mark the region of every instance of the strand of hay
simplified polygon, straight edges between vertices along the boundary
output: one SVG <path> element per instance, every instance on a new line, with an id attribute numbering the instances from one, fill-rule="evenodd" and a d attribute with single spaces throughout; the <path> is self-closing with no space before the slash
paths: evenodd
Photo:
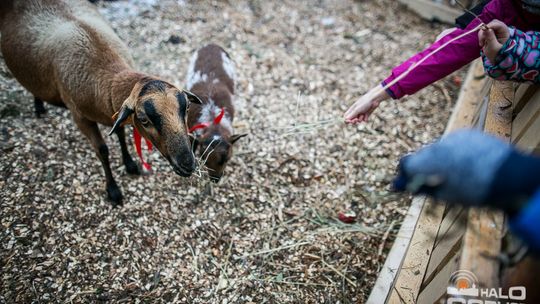
<path id="1" fill-rule="evenodd" d="M 482 28 L 486 27 L 485 23 L 482 23 L 470 30 L 448 41 L 431 52 L 423 58 L 417 62 L 416 62 L 409 67 L 407 71 L 397 77 L 392 81 L 387 84 L 383 87 L 378 89 L 373 92 L 373 95 L 377 95 L 382 93 L 410 74 L 410 72 L 416 68 L 428 59 L 434 55 L 439 52 L 450 44 L 472 33 L 476 32 Z"/>
<path id="2" fill-rule="evenodd" d="M 481 22 L 478 26 L 448 41 L 437 48 L 418 61 L 411 65 L 406 71 L 384 86 L 374 91 L 371 95 L 375 96 L 382 93 L 410 74 L 415 69 L 431 57 L 439 52 L 450 44 L 466 36 L 476 32 L 482 28 L 486 28 L 488 26 L 480 20 L 473 12 L 466 10 L 468 12 L 472 14 Z M 344 122 L 343 118 L 339 118 L 331 119 L 295 125 L 288 127 L 283 127 L 278 129 L 284 129 L 283 137 L 297 134 L 308 133 L 335 123 L 342 123 Z"/>

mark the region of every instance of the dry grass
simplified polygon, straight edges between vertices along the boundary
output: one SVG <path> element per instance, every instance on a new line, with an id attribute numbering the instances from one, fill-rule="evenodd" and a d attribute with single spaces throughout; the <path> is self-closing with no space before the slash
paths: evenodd
<path id="1" fill-rule="evenodd" d="M 113 170 L 126 198 L 124 207 L 112 210 L 105 197 L 102 167 L 64 109 L 51 108 L 44 119 L 34 117 L 31 97 L 12 77 L 0 60 L 0 182 L 1 192 L 0 233 L 0 302 L 12 303 L 81 302 L 280 303 L 362 303 L 366 300 L 409 203 L 409 198 L 389 195 L 386 190 L 399 157 L 442 133 L 458 88 L 445 81 L 401 102 L 385 102 L 367 125 L 345 126 L 340 119 L 347 106 L 385 76 L 391 67 L 431 42 L 442 28 L 432 28 L 390 0 L 380 1 L 206 1 L 138 0 L 103 4 L 101 10 L 130 47 L 140 68 L 182 85 L 192 51 L 208 42 L 220 43 L 236 61 L 239 77 L 237 89 L 238 118 L 235 122 L 238 132 L 251 132 L 239 142 L 224 179 L 217 187 L 200 178 L 183 179 L 175 175 L 157 153 L 150 156 L 155 174 L 139 177 L 126 176 L 114 137 L 109 138 Z M 345 224 L 336 219 L 339 211 L 354 210 L 359 217 L 355 224 Z M 179 36 L 180 45 L 169 43 L 171 35 Z"/>

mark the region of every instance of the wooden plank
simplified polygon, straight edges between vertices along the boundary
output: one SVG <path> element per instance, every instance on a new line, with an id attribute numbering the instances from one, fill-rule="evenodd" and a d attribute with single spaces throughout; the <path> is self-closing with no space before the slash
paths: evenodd
<path id="1" fill-rule="evenodd" d="M 388 303 L 416 303 L 416 298 L 420 289 L 423 278 L 429 259 L 434 242 L 438 227 L 441 221 L 444 210 L 444 205 L 426 201 L 424 205 L 413 234 L 407 253 L 399 270 L 399 274 L 388 298 Z M 378 299 L 369 297 L 374 301 L 367 303 L 382 303 L 381 298 Z"/>
<path id="2" fill-rule="evenodd" d="M 482 130 L 483 130 L 486 117 L 489 100 L 488 96 L 484 96 L 476 112 L 473 122 L 471 126 L 477 129 Z"/>
<path id="3" fill-rule="evenodd" d="M 449 210 L 444 217 L 440 227 L 439 232 L 437 235 L 437 239 L 438 239 L 445 236 L 449 231 L 451 227 L 457 218 L 458 217 L 459 217 L 462 212 L 464 208 L 461 206 L 451 205 L 447 205 L 447 210 Z"/>
<path id="4" fill-rule="evenodd" d="M 444 205 L 435 205 L 430 202 L 425 202 L 421 213 L 416 213 L 417 218 L 413 220 L 416 224 L 416 228 L 407 246 L 406 256 L 403 252 L 403 244 L 399 243 L 396 248 L 400 253 L 393 256 L 394 245 L 389 255 L 393 258 L 385 262 L 384 272 L 380 275 L 369 298 L 367 303 L 381 303 L 385 298 L 387 303 L 401 302 L 408 303 L 415 303 L 429 260 L 429 255 L 433 248 L 438 228 L 442 220 L 444 209 Z M 477 107 L 479 98 L 478 93 L 484 87 L 487 80 L 477 75 L 483 73 L 482 63 L 477 59 L 470 67 L 452 115 L 447 126 L 445 133 L 468 126 L 472 120 L 474 111 Z M 392 275 L 387 275 L 389 270 L 395 271 Z"/>
<path id="5" fill-rule="evenodd" d="M 474 208 L 469 210 L 468 216 L 467 229 L 463 239 L 463 249 L 459 269 L 468 270 L 474 273 L 478 277 L 480 287 L 489 288 L 500 286 L 499 277 L 499 262 L 495 257 L 500 253 L 501 247 L 501 242 L 504 232 L 504 215 L 500 212 L 490 210 Z"/>
<path id="6" fill-rule="evenodd" d="M 531 126 L 537 121 L 540 116 L 540 89 L 536 90 L 536 87 L 535 90 L 527 101 L 528 101 L 523 107 L 523 108 L 517 115 L 512 123 L 512 142 L 519 142 L 524 135 Z"/>
<path id="7" fill-rule="evenodd" d="M 447 288 L 449 284 L 449 280 L 453 272 L 459 270 L 460 252 L 458 251 L 454 253 L 454 254 L 442 268 L 440 272 L 438 272 L 436 277 L 426 286 L 422 290 L 420 294 L 416 303 L 421 304 L 429 304 L 438 303 L 440 299 L 445 297 L 447 292 Z"/>
<path id="8" fill-rule="evenodd" d="M 504 231 L 504 215 L 500 212 L 482 209 L 471 209 L 468 214 L 467 229 L 463 239 L 463 248 L 459 268 L 473 272 L 478 277 L 480 286 L 489 288 L 499 286 L 499 262 L 493 258 L 500 253 L 502 239 Z M 490 100 L 485 125 L 485 131 L 492 134 L 496 135 L 505 140 L 509 140 L 511 135 L 512 108 L 511 103 L 514 97 L 514 90 L 511 83 L 507 82 L 495 82 L 490 93 Z"/>
<path id="9" fill-rule="evenodd" d="M 540 152 L 540 86 L 529 86 L 525 95 L 529 94 L 527 102 L 523 107 L 522 111 L 515 117 L 512 128 L 512 142 L 526 152 L 539 154 Z M 519 88 L 516 92 L 516 95 L 519 91 Z"/>
<path id="10" fill-rule="evenodd" d="M 519 85 L 515 92 L 514 105 L 514 115 L 519 114 L 532 96 L 539 88 L 540 87 L 537 85 L 523 84 L 520 85 Z"/>
<path id="11" fill-rule="evenodd" d="M 458 99 L 456 103 L 455 108 L 449 120 L 445 133 L 472 125 L 476 110 L 479 106 L 482 99 L 485 94 L 483 94 L 484 89 L 492 83 L 485 77 L 482 76 L 484 72 L 482 62 L 479 60 L 475 60 L 470 66 L 463 85 L 460 91 Z"/>
<path id="12" fill-rule="evenodd" d="M 425 205 L 425 198 L 414 198 L 410 207 L 387 258 L 383 267 L 380 272 L 374 287 L 367 302 L 376 304 L 381 303 L 387 298 L 394 281 L 396 275 L 399 271 L 406 251 L 408 247 L 419 218 L 418 215 L 421 214 L 422 209 Z"/>
<path id="13" fill-rule="evenodd" d="M 434 277 L 436 272 L 440 271 L 441 267 L 456 251 L 461 249 L 462 245 L 462 240 L 465 233 L 467 225 L 466 224 L 467 216 L 468 212 L 463 208 L 459 208 L 458 216 L 454 216 L 452 222 L 450 219 L 442 222 L 446 225 L 450 224 L 451 226 L 447 227 L 444 234 L 437 238 L 436 244 L 431 255 L 430 259 L 423 284 L 424 285 L 428 283 Z M 441 225 L 441 230 L 444 228 Z"/>
<path id="14" fill-rule="evenodd" d="M 398 0 L 402 3 L 415 12 L 423 18 L 431 21 L 435 20 L 441 22 L 453 25 L 455 24 L 455 19 L 464 13 L 460 10 L 438 3 L 434 2 L 430 0 Z"/>
<path id="15" fill-rule="evenodd" d="M 520 138 L 513 142 L 524 151 L 529 153 L 533 153 L 537 154 L 540 149 L 540 112 L 539 110 L 532 120 L 532 124 L 527 127 L 524 131 Z"/>
<path id="16" fill-rule="evenodd" d="M 514 98 L 514 93 L 513 84 L 510 82 L 495 81 L 491 89 L 488 110 L 484 130 L 485 132 L 493 134 L 507 141 L 510 140 L 512 129 L 512 114 L 513 110 L 512 106 L 512 102 Z"/>

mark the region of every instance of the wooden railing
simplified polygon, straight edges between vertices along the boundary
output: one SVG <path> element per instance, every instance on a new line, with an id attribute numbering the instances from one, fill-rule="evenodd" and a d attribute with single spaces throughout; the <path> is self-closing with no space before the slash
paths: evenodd
<path id="1" fill-rule="evenodd" d="M 461 7 L 456 3 L 453 5 L 449 5 L 449 0 L 447 4 L 443 1 L 427 0 L 399 0 L 399 2 L 403 4 L 423 18 L 429 21 L 436 21 L 444 23 L 453 25 L 456 18 L 464 13 Z M 465 6 L 470 8 L 478 4 L 480 0 L 461 0 L 460 2 Z"/>
<path id="2" fill-rule="evenodd" d="M 478 277 L 480 287 L 491 288 L 501 286 L 501 268 L 497 258 L 506 229 L 504 216 L 500 213 L 483 209 L 467 209 L 436 204 L 425 198 L 415 198 L 407 215 L 369 299 L 367 303 L 438 303 L 445 298 L 451 274 L 458 270 L 469 270 Z M 540 90 L 538 86 L 526 85 L 517 85 L 511 82 L 493 81 L 484 77 L 481 62 L 476 60 L 471 66 L 450 120 L 446 132 L 465 127 L 475 127 L 496 135 L 517 145 L 521 149 L 531 152 L 540 152 Z"/>

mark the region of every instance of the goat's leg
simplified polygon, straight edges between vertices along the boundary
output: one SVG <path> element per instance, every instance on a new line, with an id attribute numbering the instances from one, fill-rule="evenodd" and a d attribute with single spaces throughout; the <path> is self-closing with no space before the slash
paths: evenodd
<path id="1" fill-rule="evenodd" d="M 106 178 L 106 189 L 109 199 L 113 202 L 113 206 L 120 205 L 122 202 L 122 193 L 113 177 L 109 161 L 109 150 L 99 130 L 97 123 L 75 115 L 74 116 L 74 120 L 82 132 L 90 141 L 95 151 L 103 166 Z"/>
<path id="2" fill-rule="evenodd" d="M 125 131 L 124 127 L 119 127 L 116 132 L 116 134 L 118 138 L 120 144 L 123 162 L 127 172 L 129 174 L 139 175 L 140 174 L 140 170 L 136 162 L 134 161 L 129 153 L 128 149 L 126 144 Z"/>
<path id="3" fill-rule="evenodd" d="M 42 114 L 46 114 L 47 111 L 46 111 L 43 100 L 37 97 L 35 97 L 34 100 L 34 107 L 35 113 L 37 118 L 41 118 Z"/>

